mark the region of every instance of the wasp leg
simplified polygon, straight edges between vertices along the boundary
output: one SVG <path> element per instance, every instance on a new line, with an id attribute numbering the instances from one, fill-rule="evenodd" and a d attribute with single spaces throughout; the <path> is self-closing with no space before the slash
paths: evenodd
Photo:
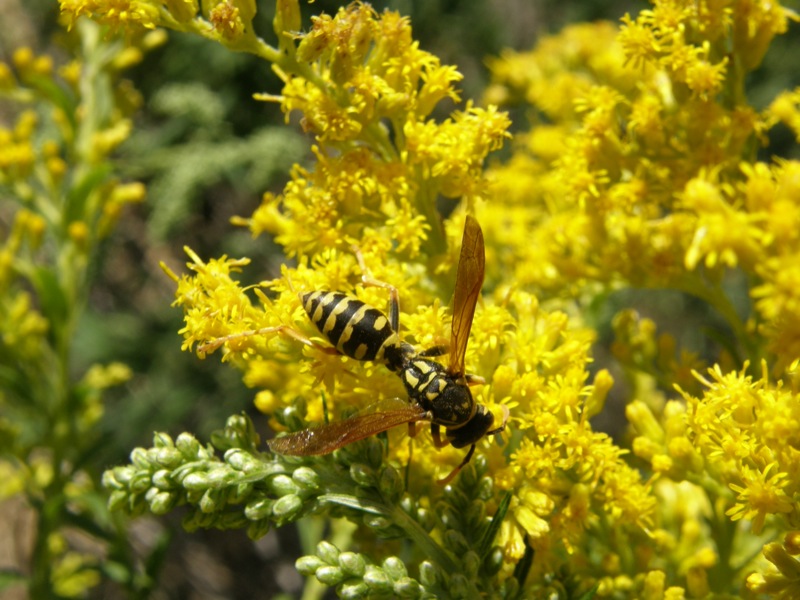
<path id="1" fill-rule="evenodd" d="M 475 444 L 472 444 L 464 459 L 462 461 L 451 473 L 444 478 L 437 480 L 437 484 L 441 485 L 445 485 L 451 482 L 464 466 L 470 461 L 475 449 Z M 431 422 L 431 432 L 435 448 L 440 448 L 445 446 L 450 442 L 446 439 L 442 440 L 439 425 Z"/>
<path id="2" fill-rule="evenodd" d="M 440 426 L 435 423 L 431 423 L 431 432 L 433 443 L 436 448 L 441 448 L 446 446 L 451 442 L 447 439 L 442 439 L 440 431 Z"/>
<path id="3" fill-rule="evenodd" d="M 440 344 L 427 349 L 419 353 L 418 352 L 418 356 L 427 358 L 443 356 L 449 352 L 449 344 Z"/>
<path id="4" fill-rule="evenodd" d="M 463 374 L 467 384 L 471 386 L 474 385 L 484 385 L 486 382 L 485 378 L 477 375 L 466 373 L 468 374 Z"/>
<path id="5" fill-rule="evenodd" d="M 475 450 L 475 444 L 471 444 L 470 448 L 465 457 L 459 465 L 448 475 L 445 478 L 437 480 L 437 484 L 442 485 L 446 485 L 451 482 L 464 466 L 469 463 L 472 457 Z"/>
<path id="6" fill-rule="evenodd" d="M 250 330 L 248 330 L 214 339 L 199 346 L 198 351 L 205 354 L 213 351 L 217 349 L 227 342 L 257 335 L 265 335 L 273 333 L 278 333 L 287 335 L 308 346 L 329 354 L 340 354 L 335 348 L 321 345 L 310 339 L 302 333 L 291 327 L 286 325 Z"/>
<path id="7" fill-rule="evenodd" d="M 380 287 L 389 291 L 390 297 L 388 308 L 389 323 L 393 331 L 399 332 L 399 314 L 400 310 L 399 293 L 397 288 L 390 284 L 374 278 L 365 263 L 361 251 L 356 246 L 352 247 L 362 273 L 362 283 L 366 286 Z"/>

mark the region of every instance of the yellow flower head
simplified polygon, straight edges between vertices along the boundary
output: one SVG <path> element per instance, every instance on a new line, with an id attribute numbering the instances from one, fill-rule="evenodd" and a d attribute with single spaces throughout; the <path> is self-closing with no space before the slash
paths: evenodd
<path id="1" fill-rule="evenodd" d="M 152 29 L 159 24 L 160 16 L 160 3 L 155 3 L 148 0 L 59 0 L 62 15 L 66 17 L 70 27 L 74 26 L 77 19 L 82 16 L 86 16 L 115 28 L 123 28 L 127 27 Z"/>

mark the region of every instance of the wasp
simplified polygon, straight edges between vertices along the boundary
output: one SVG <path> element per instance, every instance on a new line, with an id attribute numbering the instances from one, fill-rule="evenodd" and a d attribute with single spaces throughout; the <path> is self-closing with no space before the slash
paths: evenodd
<path id="1" fill-rule="evenodd" d="M 474 400 L 469 386 L 483 382 L 482 378 L 465 373 L 465 356 L 473 318 L 484 278 L 485 258 L 483 234 L 477 221 L 469 215 L 466 220 L 457 272 L 450 344 L 418 352 L 399 336 L 399 294 L 391 285 L 364 277 L 364 281 L 390 289 L 388 316 L 378 309 L 340 292 L 320 291 L 306 293 L 301 296 L 303 308 L 314 325 L 329 341 L 336 352 L 357 360 L 382 362 L 403 381 L 409 401 L 395 401 L 370 412 L 275 438 L 268 442 L 270 449 L 279 454 L 304 456 L 326 454 L 346 445 L 406 423 L 412 434 L 418 421 L 429 421 L 434 445 L 438 448 L 450 444 L 456 448 L 470 447 L 462 462 L 439 483 L 446 484 L 470 461 L 477 443 L 484 437 L 504 430 L 509 415 L 506 408 L 502 423 L 496 427 L 493 414 Z M 447 367 L 431 359 L 449 353 Z"/>

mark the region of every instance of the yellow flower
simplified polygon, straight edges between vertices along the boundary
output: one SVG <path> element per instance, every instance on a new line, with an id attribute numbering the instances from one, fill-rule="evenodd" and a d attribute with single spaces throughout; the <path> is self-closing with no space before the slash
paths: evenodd
<path id="1" fill-rule="evenodd" d="M 74 26 L 77 19 L 82 16 L 87 16 L 99 22 L 116 28 L 133 27 L 155 28 L 159 23 L 160 19 L 159 3 L 155 3 L 148 0 L 59 0 L 62 15 L 66 17 L 70 27 Z"/>
<path id="2" fill-rule="evenodd" d="M 710 63 L 707 59 L 710 47 L 707 41 L 702 48 L 698 50 L 695 59 L 691 64 L 687 66 L 685 78 L 687 86 L 698 96 L 703 100 L 707 100 L 710 96 L 719 92 L 725 77 L 727 62 L 727 57 L 725 57 L 719 62 L 715 64 Z"/>
<path id="3" fill-rule="evenodd" d="M 730 488 L 738 494 L 736 504 L 725 513 L 734 521 L 744 518 L 751 519 L 753 523 L 753 530 L 757 535 L 762 530 L 767 516 L 782 513 L 789 513 L 795 510 L 796 503 L 785 493 L 784 488 L 787 484 L 787 474 L 779 472 L 769 475 L 778 466 L 772 462 L 762 471 L 754 470 L 744 464 L 741 471 L 742 485 L 730 484 Z"/>
<path id="4" fill-rule="evenodd" d="M 214 26 L 216 33 L 229 42 L 235 42 L 245 33 L 245 24 L 241 18 L 239 9 L 231 3 L 223 1 L 216 4 L 209 12 L 209 22 Z"/>

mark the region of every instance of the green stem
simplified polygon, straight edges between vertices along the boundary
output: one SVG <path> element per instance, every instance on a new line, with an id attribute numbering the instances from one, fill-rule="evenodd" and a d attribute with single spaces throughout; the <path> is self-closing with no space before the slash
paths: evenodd
<path id="1" fill-rule="evenodd" d="M 350 494 L 331 493 L 319 496 L 318 501 L 341 505 L 368 513 L 387 517 L 396 525 L 405 531 L 411 540 L 428 556 L 449 572 L 454 572 L 457 567 L 456 563 L 452 556 L 429 536 L 424 529 L 398 506 L 390 506 L 384 503 L 354 496 Z"/>
<path id="2" fill-rule="evenodd" d="M 677 283 L 676 288 L 683 292 L 701 299 L 714 308 L 723 318 L 731 328 L 738 343 L 745 353 L 752 365 L 757 365 L 761 358 L 761 354 L 755 341 L 748 331 L 745 324 L 739 316 L 735 308 L 719 285 L 707 285 L 698 277 L 690 275 Z"/>

